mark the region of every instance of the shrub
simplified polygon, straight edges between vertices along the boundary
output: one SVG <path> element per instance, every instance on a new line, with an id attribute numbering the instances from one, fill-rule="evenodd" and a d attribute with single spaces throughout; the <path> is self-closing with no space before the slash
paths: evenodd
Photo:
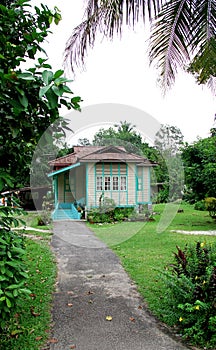
<path id="1" fill-rule="evenodd" d="M 200 200 L 202 201 L 197 201 L 194 206 L 194 208 L 195 210 L 204 211 L 206 210 L 205 200 Z"/>
<path id="2" fill-rule="evenodd" d="M 160 190 L 156 196 L 156 199 L 155 197 L 154 202 L 159 203 L 166 203 L 168 201 L 169 195 L 169 188 L 166 184 L 163 189 Z"/>
<path id="3" fill-rule="evenodd" d="M 110 206 L 104 206 L 106 207 L 97 208 L 93 209 L 89 212 L 87 217 L 88 221 L 95 223 L 103 223 L 107 222 L 108 223 L 116 221 L 121 221 L 127 218 L 134 212 L 134 208 L 130 207 L 131 208 L 126 208 L 116 207 L 114 208 Z"/>
<path id="4" fill-rule="evenodd" d="M 51 214 L 51 212 L 47 211 L 42 211 L 40 215 L 38 216 L 37 217 L 37 226 L 39 226 L 50 225 L 52 221 Z"/>
<path id="5" fill-rule="evenodd" d="M 87 218 L 89 222 L 95 223 L 99 223 L 110 222 L 113 220 L 113 211 L 104 212 L 97 208 L 96 209 L 92 209 L 88 214 Z"/>
<path id="6" fill-rule="evenodd" d="M 15 214 L 20 214 L 21 212 L 19 208 L 15 209 L 10 207 L 0 207 L 0 329 L 3 329 L 10 318 L 12 313 L 14 313 L 16 309 L 18 299 L 21 295 L 30 293 L 25 287 L 26 282 L 28 277 L 23 259 L 25 254 L 25 241 L 24 237 L 12 231 L 11 227 L 19 225 L 19 221 L 23 222 L 24 221 L 13 218 Z"/>
<path id="7" fill-rule="evenodd" d="M 134 209 L 135 208 L 131 207 L 126 208 L 116 207 L 114 211 L 114 216 L 113 216 L 115 221 L 121 221 L 128 218 L 129 217 L 134 213 Z"/>
<path id="8" fill-rule="evenodd" d="M 178 252 L 174 254 L 175 262 L 168 267 L 168 271 L 163 274 L 167 288 L 167 294 L 164 301 L 163 308 L 165 315 L 164 319 L 171 325 L 176 325 L 181 332 L 184 338 L 196 345 L 203 346 L 206 348 L 215 348 L 216 344 L 215 326 L 216 322 L 216 244 L 212 245 L 208 245 L 204 243 L 197 242 L 195 246 L 186 246 L 184 250 L 177 247 Z"/>
<path id="9" fill-rule="evenodd" d="M 216 219 L 216 198 L 213 197 L 209 197 L 205 199 L 205 203 L 206 209 L 207 210 L 209 211 L 209 215 L 213 218 Z"/>

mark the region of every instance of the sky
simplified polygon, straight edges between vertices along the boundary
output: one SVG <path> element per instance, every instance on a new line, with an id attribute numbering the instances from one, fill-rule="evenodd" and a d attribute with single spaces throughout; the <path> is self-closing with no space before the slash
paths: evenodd
<path id="1" fill-rule="evenodd" d="M 106 103 L 128 105 L 132 107 L 140 109 L 154 118 L 160 123 L 172 125 L 180 128 L 184 136 L 184 140 L 190 143 L 194 141 L 199 137 L 204 138 L 209 136 L 209 132 L 214 122 L 214 116 L 216 111 L 215 104 L 215 97 L 207 87 L 198 86 L 194 81 L 193 77 L 183 72 L 178 73 L 175 84 L 164 98 L 160 89 L 157 84 L 157 72 L 153 67 L 149 67 L 149 63 L 147 53 L 147 37 L 144 33 L 141 23 L 134 30 L 125 28 L 122 38 L 115 38 L 112 42 L 105 38 L 97 42 L 94 48 L 89 50 L 84 71 L 77 70 L 75 77 L 69 72 L 67 72 L 68 76 L 74 80 L 70 86 L 75 95 L 81 96 L 83 100 L 81 104 L 83 110 L 89 106 Z M 43 3 L 48 5 L 49 9 L 55 6 L 61 11 L 62 19 L 58 26 L 52 26 L 52 30 L 53 34 L 48 37 L 45 47 L 52 67 L 56 70 L 61 68 L 63 63 L 63 54 L 66 42 L 73 30 L 73 28 L 81 22 L 83 16 L 85 0 L 44 0 Z M 116 123 L 125 119 L 133 124 L 133 115 L 126 117 L 123 115 L 121 120 L 117 115 Z M 81 133 L 79 137 L 88 137 L 89 134 Z M 42 1 L 32 0 L 32 4 L 38 4 Z"/>

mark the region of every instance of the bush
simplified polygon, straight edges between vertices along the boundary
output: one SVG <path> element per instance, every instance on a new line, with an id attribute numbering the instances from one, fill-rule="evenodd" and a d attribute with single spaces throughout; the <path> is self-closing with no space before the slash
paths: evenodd
<path id="1" fill-rule="evenodd" d="M 164 188 L 160 190 L 156 196 L 156 198 L 154 198 L 154 202 L 159 203 L 167 203 L 169 196 L 169 188 L 166 184 L 166 186 L 164 186 Z"/>
<path id="2" fill-rule="evenodd" d="M 216 219 L 216 198 L 213 197 L 209 197 L 205 199 L 205 203 L 206 209 L 207 210 L 209 211 L 209 215 L 213 218 Z"/>
<path id="3" fill-rule="evenodd" d="M 3 329 L 11 316 L 16 310 L 18 298 L 31 292 L 25 288 L 25 286 L 28 276 L 26 271 L 26 267 L 24 263 L 25 247 L 25 241 L 24 237 L 12 231 L 11 227 L 19 225 L 19 221 L 23 222 L 24 221 L 13 218 L 15 214 L 20 214 L 21 212 L 19 208 L 15 209 L 10 207 L 0 207 L 0 329 Z"/>
<path id="4" fill-rule="evenodd" d="M 200 200 L 202 201 L 197 201 L 194 206 L 194 208 L 195 210 L 204 211 L 206 210 L 205 200 Z"/>
<path id="5" fill-rule="evenodd" d="M 117 221 L 121 221 L 127 218 L 134 212 L 134 208 L 130 207 L 131 208 L 121 208 L 119 207 L 113 208 L 109 206 L 108 207 L 96 208 L 91 210 L 88 214 L 87 218 L 89 222 L 96 223 L 105 223 L 105 222 L 109 223 Z"/>
<path id="6" fill-rule="evenodd" d="M 42 211 L 40 215 L 38 216 L 37 217 L 37 226 L 39 226 L 50 225 L 52 221 L 51 214 L 51 212 L 47 211 Z"/>
<path id="7" fill-rule="evenodd" d="M 177 326 L 183 337 L 198 346 L 205 346 L 206 349 L 215 348 L 216 344 L 215 326 L 216 322 L 216 244 L 212 245 L 208 245 L 204 243 L 197 242 L 195 246 L 186 246 L 184 250 L 177 247 L 178 252 L 174 254 L 175 262 L 168 267 L 168 272 L 163 274 L 167 288 L 167 293 L 163 307 L 164 319 L 171 325 Z"/>
<path id="8" fill-rule="evenodd" d="M 24 238 L 11 231 L 6 231 L 1 229 L 0 231 L 1 235 L 0 240 L 0 254 L 1 258 L 0 265 L 0 316 L 1 314 L 0 328 L 3 328 L 6 320 L 8 320 L 11 316 L 11 312 L 15 312 L 18 297 L 23 294 L 29 293 L 29 291 L 25 288 L 25 284 L 28 277 L 23 259 L 25 252 Z"/>

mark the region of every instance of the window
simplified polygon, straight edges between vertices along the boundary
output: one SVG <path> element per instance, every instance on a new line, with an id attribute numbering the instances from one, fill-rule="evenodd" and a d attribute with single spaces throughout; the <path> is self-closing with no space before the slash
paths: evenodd
<path id="1" fill-rule="evenodd" d="M 120 179 L 120 190 L 122 191 L 126 191 L 127 188 L 126 183 L 126 176 L 121 176 Z"/>
<path id="2" fill-rule="evenodd" d="M 69 173 L 65 173 L 64 176 L 64 182 L 65 192 L 69 192 L 70 190 L 69 175 Z"/>
<path id="3" fill-rule="evenodd" d="M 119 180 L 118 176 L 113 176 L 113 190 L 119 190 Z"/>
<path id="4" fill-rule="evenodd" d="M 142 179 L 143 178 L 139 177 L 137 179 L 137 189 L 138 191 L 142 191 L 143 187 Z"/>
<path id="5" fill-rule="evenodd" d="M 96 187 L 97 191 L 99 191 L 103 190 L 102 181 L 102 176 L 97 176 L 96 183 Z"/>
<path id="6" fill-rule="evenodd" d="M 105 186 L 104 187 L 105 191 L 110 191 L 111 187 L 110 184 L 111 186 L 111 177 L 109 176 L 105 176 L 104 182 Z"/>
<path id="7" fill-rule="evenodd" d="M 127 168 L 126 164 L 116 163 L 97 163 L 95 167 L 96 181 L 96 191 L 126 191 L 127 189 Z"/>

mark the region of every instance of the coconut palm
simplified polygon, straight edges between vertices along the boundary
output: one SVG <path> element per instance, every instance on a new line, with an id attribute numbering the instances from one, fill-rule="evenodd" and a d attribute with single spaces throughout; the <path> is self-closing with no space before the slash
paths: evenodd
<path id="1" fill-rule="evenodd" d="M 125 120 L 126 121 L 121 121 L 117 124 L 114 124 L 114 125 L 117 129 L 118 133 L 122 133 L 126 134 L 134 132 L 134 127 L 135 129 L 136 125 L 130 123 Z"/>
<path id="2" fill-rule="evenodd" d="M 73 70 L 75 65 L 84 64 L 85 56 L 89 47 L 93 47 L 98 33 L 100 33 L 104 36 L 112 39 L 115 33 L 121 34 L 124 24 L 133 28 L 138 21 L 143 21 L 145 24 L 146 19 L 150 19 L 151 25 L 151 30 L 149 54 L 150 62 L 155 63 L 158 70 L 163 89 L 171 86 L 174 82 L 176 73 L 179 67 L 183 68 L 195 75 L 198 83 L 210 85 L 214 89 L 216 70 L 216 49 L 215 26 L 216 0 L 87 0 L 85 12 L 82 23 L 75 28 L 67 43 L 65 51 L 65 62 L 69 62 Z"/>

